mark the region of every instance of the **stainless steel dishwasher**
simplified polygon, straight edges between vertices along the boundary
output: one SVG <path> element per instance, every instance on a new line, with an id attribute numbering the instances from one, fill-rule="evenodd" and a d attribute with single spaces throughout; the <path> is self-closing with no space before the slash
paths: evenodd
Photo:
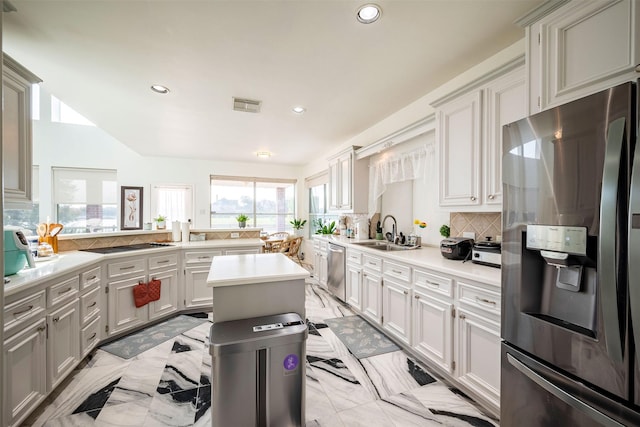
<path id="1" fill-rule="evenodd" d="M 329 292 L 342 301 L 346 303 L 345 261 L 345 248 L 341 246 L 329 243 L 328 248 L 328 275 L 327 284 Z"/>

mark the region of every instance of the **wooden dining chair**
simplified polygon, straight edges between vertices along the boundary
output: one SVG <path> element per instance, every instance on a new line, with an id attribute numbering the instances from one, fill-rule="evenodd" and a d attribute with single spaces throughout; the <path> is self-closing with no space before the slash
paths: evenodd
<path id="1" fill-rule="evenodd" d="M 299 257 L 299 252 L 301 245 L 303 237 L 293 237 L 284 241 L 280 246 L 279 252 L 283 253 L 293 260 L 297 260 L 298 264 L 302 265 L 302 261 Z"/>

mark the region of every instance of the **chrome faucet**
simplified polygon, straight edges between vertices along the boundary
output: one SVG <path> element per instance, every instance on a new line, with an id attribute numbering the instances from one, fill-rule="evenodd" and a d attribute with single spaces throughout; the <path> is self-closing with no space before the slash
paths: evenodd
<path id="1" fill-rule="evenodd" d="M 387 219 L 387 218 L 391 218 L 393 220 L 392 231 L 392 237 L 390 241 L 393 243 L 395 243 L 397 235 L 397 222 L 395 218 L 391 215 L 386 215 L 383 220 L 382 223 L 382 227 L 384 230 L 384 225 Z"/>

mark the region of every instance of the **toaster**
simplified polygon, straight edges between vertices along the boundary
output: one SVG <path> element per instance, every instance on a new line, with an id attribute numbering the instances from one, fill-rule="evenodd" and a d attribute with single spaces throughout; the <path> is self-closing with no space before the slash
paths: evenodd
<path id="1" fill-rule="evenodd" d="M 446 238 L 440 242 L 440 249 L 441 253 L 445 258 L 455 260 L 463 260 L 467 258 L 470 254 L 474 241 L 473 239 L 462 237 Z"/>

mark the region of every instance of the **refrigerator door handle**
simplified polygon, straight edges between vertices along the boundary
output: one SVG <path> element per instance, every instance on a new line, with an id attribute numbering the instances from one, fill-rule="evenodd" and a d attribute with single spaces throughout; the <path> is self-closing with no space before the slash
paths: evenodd
<path id="1" fill-rule="evenodd" d="M 609 427 L 624 427 L 624 425 L 611 418 L 582 401 L 551 382 L 535 371 L 530 367 L 507 352 L 506 356 L 509 363 L 520 372 L 542 388 L 568 405 L 574 408 L 604 426 Z"/>
<path id="2" fill-rule="evenodd" d="M 609 123 L 607 135 L 607 140 L 604 163 L 600 211 L 600 227 L 598 239 L 598 265 L 600 292 L 602 304 L 603 323 L 607 350 L 612 360 L 617 363 L 622 363 L 622 347 L 619 324 L 619 318 L 617 298 L 617 271 L 616 264 L 617 252 L 608 248 L 616 248 L 617 209 L 618 201 L 618 186 L 625 133 L 625 120 L 624 116 Z"/>
<path id="3" fill-rule="evenodd" d="M 628 266 L 628 286 L 630 310 L 635 343 L 640 343 L 640 290 L 637 278 L 640 277 L 640 235 L 640 194 L 637 193 L 640 191 L 640 146 L 636 146 L 634 156 L 631 180 L 631 188 L 629 204 L 627 252 L 628 256 L 627 262 Z M 636 283 L 631 283 L 632 277 Z M 636 352 L 637 358 L 640 353 Z"/>

